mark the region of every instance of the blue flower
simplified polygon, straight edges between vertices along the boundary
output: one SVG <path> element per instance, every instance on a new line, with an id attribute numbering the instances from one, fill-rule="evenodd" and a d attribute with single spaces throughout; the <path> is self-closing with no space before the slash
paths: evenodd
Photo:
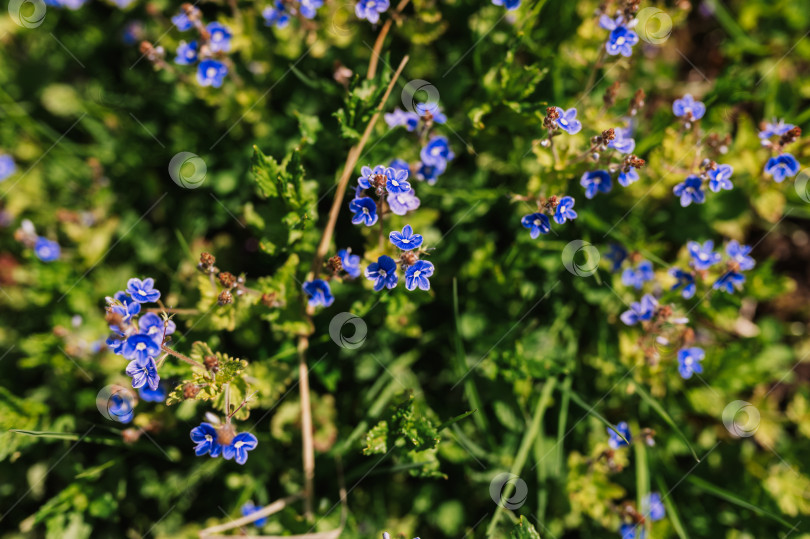
<path id="1" fill-rule="evenodd" d="M 655 298 L 648 294 L 646 294 L 642 297 L 641 302 L 632 302 L 629 310 L 621 314 L 620 319 L 627 325 L 631 326 L 643 321 L 651 320 L 654 315 L 658 304 Z"/>
<path id="2" fill-rule="evenodd" d="M 408 162 L 402 159 L 396 158 L 389 162 L 389 167 L 395 170 L 405 170 L 410 172 L 410 166 Z"/>
<path id="3" fill-rule="evenodd" d="M 619 531 L 621 539 L 646 539 L 646 532 L 643 527 L 639 527 L 641 526 L 636 524 L 623 523 L 620 527 Z"/>
<path id="4" fill-rule="evenodd" d="M 683 287 L 681 294 L 683 298 L 688 299 L 692 298 L 696 291 L 696 285 L 694 277 L 691 273 L 682 270 L 678 268 L 673 268 L 668 272 L 677 279 L 677 283 L 672 286 L 671 290 L 675 290 L 681 287 Z"/>
<path id="5" fill-rule="evenodd" d="M 187 15 L 185 11 L 181 11 L 181 12 L 171 18 L 172 23 L 176 26 L 178 30 L 182 31 L 186 31 L 192 28 L 193 24 Z M 199 16 L 199 9 L 195 7 L 192 7 L 193 12 Z"/>
<path id="6" fill-rule="evenodd" d="M 721 261 L 721 254 L 713 251 L 715 243 L 711 240 L 707 240 L 703 245 L 695 241 L 691 241 L 687 242 L 687 248 L 691 258 L 691 265 L 700 271 L 709 269 L 713 265 Z"/>
<path id="7" fill-rule="evenodd" d="M 532 239 L 536 239 L 541 233 L 546 234 L 550 232 L 550 222 L 548 217 L 544 214 L 539 212 L 531 214 L 522 217 L 521 223 L 524 228 L 530 229 L 530 235 Z"/>
<path id="8" fill-rule="evenodd" d="M 139 392 L 140 396 L 144 401 L 149 402 L 161 402 L 165 401 L 167 394 L 166 389 L 161 383 L 157 388 L 153 389 L 147 386 L 139 388 Z"/>
<path id="9" fill-rule="evenodd" d="M 704 350 L 698 347 L 692 347 L 690 348 L 683 348 L 679 350 L 677 355 L 678 361 L 678 370 L 683 379 L 690 379 L 693 373 L 699 373 L 704 372 L 700 363 L 704 358 L 705 354 Z"/>
<path id="10" fill-rule="evenodd" d="M 136 278 L 128 279 L 126 292 L 130 295 L 133 300 L 139 303 L 145 303 L 156 302 L 160 298 L 161 294 L 158 290 L 154 289 L 154 279 L 150 278 L 147 278 L 142 281 Z"/>
<path id="11" fill-rule="evenodd" d="M 143 334 L 136 334 L 128 337 L 124 343 L 122 350 L 122 355 L 129 360 L 135 360 L 143 363 L 147 360 L 156 357 L 160 352 L 160 345 L 151 336 Z"/>
<path id="12" fill-rule="evenodd" d="M 43 262 L 51 262 L 59 259 L 61 252 L 59 244 L 44 237 L 38 237 L 34 246 L 34 254 Z"/>
<path id="13" fill-rule="evenodd" d="M 735 271 L 728 271 L 719 278 L 713 285 L 713 289 L 718 290 L 723 290 L 729 293 L 734 293 L 735 288 L 742 289 L 742 286 L 745 281 L 745 276 L 742 274 Z"/>
<path id="14" fill-rule="evenodd" d="M 570 196 L 563 196 L 560 200 L 557 206 L 555 214 L 553 218 L 559 224 L 563 224 L 568 220 L 573 220 L 577 218 L 578 214 L 573 209 L 576 200 Z"/>
<path id="15" fill-rule="evenodd" d="M 722 164 L 718 166 L 716 170 L 709 170 L 708 174 L 710 178 L 709 187 L 713 192 L 718 192 L 722 190 L 729 190 L 733 189 L 733 185 L 730 179 L 734 169 L 729 165 Z"/>
<path id="16" fill-rule="evenodd" d="M 343 268 L 351 278 L 355 278 L 359 276 L 361 272 L 360 263 L 360 256 L 351 254 L 351 249 L 342 249 L 337 253 L 341 260 Z"/>
<path id="17" fill-rule="evenodd" d="M 391 113 L 386 113 L 384 116 L 385 121 L 390 128 L 401 126 L 405 126 L 408 131 L 411 132 L 417 128 L 419 123 L 419 115 L 413 112 L 405 111 L 397 108 Z"/>
<path id="18" fill-rule="evenodd" d="M 134 418 L 134 399 L 128 390 L 119 390 L 110 397 L 107 404 L 107 409 L 110 415 L 110 418 L 123 423 L 128 423 Z"/>
<path id="19" fill-rule="evenodd" d="M 781 118 L 778 122 L 774 121 L 770 123 L 766 123 L 764 129 L 760 131 L 758 135 L 764 145 L 769 145 L 768 139 L 773 136 L 783 135 L 794 127 L 794 125 L 785 123 Z"/>
<path id="20" fill-rule="evenodd" d="M 443 163 L 446 167 L 446 162 L 451 160 L 455 157 L 453 152 L 450 150 L 447 137 L 442 136 L 433 136 L 426 146 L 421 149 L 420 156 L 421 160 L 424 164 L 436 166 Z"/>
<path id="21" fill-rule="evenodd" d="M 629 128 L 625 129 L 616 127 L 614 131 L 615 138 L 608 143 L 608 147 L 614 149 L 623 154 L 630 154 L 635 148 L 635 142 L 632 136 L 632 130 Z"/>
<path id="22" fill-rule="evenodd" d="M 218 22 L 213 22 L 208 24 L 206 28 L 210 36 L 208 43 L 211 52 L 229 52 L 231 47 L 232 33 L 226 26 Z"/>
<path id="23" fill-rule="evenodd" d="M 262 14 L 263 19 L 266 26 L 274 26 L 278 28 L 283 28 L 287 26 L 290 20 L 290 14 L 285 4 L 282 0 L 276 0 L 272 7 L 268 6 L 263 9 Z"/>
<path id="24" fill-rule="evenodd" d="M 445 124 L 447 120 L 446 115 L 441 110 L 438 103 L 416 103 L 415 108 L 418 116 L 423 117 L 429 114 L 431 115 L 431 122 L 438 124 Z"/>
<path id="25" fill-rule="evenodd" d="M 395 261 L 390 257 L 383 255 L 378 258 L 377 262 L 369 264 L 365 272 L 366 277 L 370 280 L 375 281 L 374 286 L 374 291 L 379 291 L 386 287 L 391 290 L 397 285 L 398 277 L 396 273 L 397 265 Z"/>
<path id="26" fill-rule="evenodd" d="M 313 19 L 317 12 L 317 9 L 323 6 L 323 0 L 300 0 L 300 12 L 305 18 L 309 19 Z"/>
<path id="27" fill-rule="evenodd" d="M 609 173 L 605 170 L 595 170 L 586 172 L 582 177 L 580 181 L 581 186 L 586 188 L 585 195 L 587 199 L 591 199 L 599 192 L 607 193 L 611 191 L 612 187 L 612 179 Z"/>
<path id="28" fill-rule="evenodd" d="M 795 157 L 788 153 L 785 153 L 775 157 L 770 158 L 766 164 L 764 171 L 765 173 L 770 174 L 777 183 L 781 183 L 785 178 L 794 176 L 798 173 L 800 166 Z"/>
<path id="29" fill-rule="evenodd" d="M 16 171 L 16 166 L 12 156 L 3 153 L 0 157 L 0 182 L 4 181 Z"/>
<path id="30" fill-rule="evenodd" d="M 608 442 L 610 447 L 613 449 L 617 449 L 624 446 L 628 446 L 632 438 L 628 423 L 623 421 L 617 424 L 615 427 L 627 441 L 623 440 L 616 431 L 610 428 L 606 428 L 609 438 Z"/>
<path id="31" fill-rule="evenodd" d="M 505 6 L 507 9 L 509 11 L 517 9 L 521 5 L 521 0 L 492 0 L 492 4 L 500 6 Z"/>
<path id="32" fill-rule="evenodd" d="M 252 501 L 247 501 L 241 508 L 241 514 L 246 517 L 251 515 L 261 510 L 261 507 L 256 507 Z M 260 528 L 266 525 L 268 519 L 267 517 L 263 517 L 253 521 L 254 525 Z"/>
<path id="33" fill-rule="evenodd" d="M 163 319 L 158 315 L 154 313 L 145 313 L 138 321 L 139 334 L 150 336 L 158 346 L 162 344 L 165 336 L 173 334 L 176 329 L 176 324 L 169 319 L 165 325 Z"/>
<path id="34" fill-rule="evenodd" d="M 644 514 L 650 518 L 653 522 L 662 520 L 666 515 L 666 511 L 660 493 L 656 492 L 652 492 L 647 496 L 645 497 L 642 503 Z"/>
<path id="35" fill-rule="evenodd" d="M 319 279 L 313 279 L 315 280 L 305 282 L 303 285 L 303 290 L 309 297 L 308 305 L 314 307 L 321 305 L 327 307 L 331 306 L 335 299 L 331 292 L 330 286 L 325 280 Z"/>
<path id="36" fill-rule="evenodd" d="M 196 444 L 195 453 L 198 457 L 209 453 L 211 457 L 216 457 L 220 455 L 222 451 L 222 447 L 218 441 L 218 434 L 216 430 L 210 423 L 203 422 L 197 427 L 193 428 L 190 432 L 191 440 Z"/>
<path id="37" fill-rule="evenodd" d="M 608 251 L 605 255 L 606 259 L 612 262 L 611 272 L 615 273 L 619 270 L 624 261 L 628 258 L 628 253 L 626 249 L 620 245 L 616 244 L 611 244 Z"/>
<path id="38" fill-rule="evenodd" d="M 625 26 L 618 26 L 611 31 L 606 44 L 606 49 L 609 55 L 621 55 L 629 58 L 632 54 L 632 46 L 638 43 L 639 37 L 636 33 Z"/>
<path id="39" fill-rule="evenodd" d="M 370 23 L 375 24 L 379 21 L 380 14 L 386 11 L 389 7 L 389 0 L 359 0 L 355 7 L 355 13 L 358 18 L 368 20 Z"/>
<path id="40" fill-rule="evenodd" d="M 746 245 L 741 245 L 737 240 L 731 240 L 726 247 L 726 252 L 733 261 L 739 265 L 740 270 L 745 271 L 752 269 L 755 265 L 755 261 L 752 257 L 748 256 L 752 248 Z"/>
<path id="41" fill-rule="evenodd" d="M 361 176 L 357 179 L 359 187 L 362 189 L 370 189 L 375 183 L 376 177 L 385 177 L 386 167 L 382 165 L 377 165 L 372 169 L 366 165 L 361 168 Z"/>
<path id="42" fill-rule="evenodd" d="M 109 304 L 109 310 L 117 315 L 121 316 L 123 322 L 127 323 L 131 320 L 133 316 L 138 314 L 141 309 L 141 305 L 133 300 L 127 297 L 128 302 L 114 303 Z M 110 325 L 110 329 L 122 335 L 124 335 L 118 324 Z"/>
<path id="43" fill-rule="evenodd" d="M 428 185 L 434 185 L 439 177 L 446 169 L 446 161 L 441 161 L 434 164 L 427 164 L 423 162 L 421 163 L 416 176 L 418 180 L 427 181 Z"/>
<path id="44" fill-rule="evenodd" d="M 196 76 L 198 83 L 202 86 L 211 86 L 215 88 L 220 88 L 228 71 L 227 67 L 224 63 L 211 59 L 205 59 L 198 64 L 198 68 Z"/>
<path id="45" fill-rule="evenodd" d="M 639 175 L 636 169 L 631 166 L 627 172 L 621 171 L 618 176 L 618 183 L 624 187 L 626 187 L 635 182 L 639 180 Z"/>
<path id="46" fill-rule="evenodd" d="M 160 378 L 157 372 L 157 368 L 154 359 L 150 357 L 143 361 L 138 359 L 131 361 L 126 368 L 125 373 L 133 378 L 132 383 L 132 388 L 140 388 L 147 384 L 150 388 L 154 390 L 158 388 L 160 382 Z M 151 343 L 151 339 L 145 338 Z"/>
<path id="47" fill-rule="evenodd" d="M 392 213 L 402 216 L 406 215 L 408 211 L 412 211 L 420 207 L 420 199 L 416 197 L 414 189 L 410 189 L 407 193 L 403 193 L 389 194 L 387 197 L 387 202 Z"/>
<path id="48" fill-rule="evenodd" d="M 678 117 L 682 117 L 688 120 L 700 120 L 704 115 L 706 109 L 704 103 L 695 100 L 691 94 L 686 94 L 680 99 L 676 99 L 673 103 L 672 109 L 675 116 Z"/>
<path id="49" fill-rule="evenodd" d="M 188 43 L 181 41 L 177 49 L 176 56 L 174 62 L 181 65 L 190 65 L 196 63 L 198 58 L 198 43 L 195 41 Z"/>
<path id="50" fill-rule="evenodd" d="M 414 234 L 411 225 L 406 224 L 401 233 L 397 231 L 392 231 L 389 235 L 390 242 L 404 251 L 415 249 L 421 246 L 423 242 L 423 237 L 418 234 Z"/>
<path id="51" fill-rule="evenodd" d="M 414 290 L 417 286 L 422 290 L 426 291 L 430 289 L 430 283 L 428 278 L 432 276 L 434 271 L 434 265 L 427 261 L 419 260 L 405 270 L 405 279 L 406 289 L 410 291 Z"/>
<path id="52" fill-rule="evenodd" d="M 556 111 L 559 115 L 559 117 L 556 121 L 558 127 L 567 133 L 572 135 L 577 133 L 581 130 L 582 126 L 581 122 L 576 119 L 577 113 L 577 108 L 572 108 L 565 110 L 559 107 L 555 107 Z"/>
<path id="53" fill-rule="evenodd" d="M 705 193 L 702 187 L 702 180 L 697 176 L 692 175 L 692 176 L 687 177 L 685 181 L 676 185 L 673 189 L 673 193 L 680 198 L 680 203 L 682 207 L 687 207 L 693 202 L 700 204 L 705 203 Z"/>
<path id="54" fill-rule="evenodd" d="M 225 460 L 235 459 L 238 464 L 243 465 L 247 462 L 248 452 L 256 447 L 258 443 L 256 436 L 251 433 L 244 432 L 236 435 L 232 440 L 231 444 L 222 446 L 222 455 Z"/>
<path id="55" fill-rule="evenodd" d="M 351 222 L 356 225 L 362 223 L 368 226 L 372 226 L 377 222 L 378 216 L 376 203 L 369 197 L 357 197 L 350 202 L 349 209 L 355 214 Z"/>
<path id="56" fill-rule="evenodd" d="M 405 193 L 409 192 L 411 188 L 410 184 L 407 180 L 409 175 L 409 170 L 396 170 L 390 167 L 385 169 L 385 175 L 387 179 L 386 183 L 386 187 L 389 193 Z"/>
<path id="57" fill-rule="evenodd" d="M 625 269 L 622 275 L 622 283 L 627 286 L 632 286 L 638 290 L 642 288 L 644 283 L 654 279 L 653 267 L 651 262 L 645 260 L 641 261 L 636 269 L 629 267 Z"/>

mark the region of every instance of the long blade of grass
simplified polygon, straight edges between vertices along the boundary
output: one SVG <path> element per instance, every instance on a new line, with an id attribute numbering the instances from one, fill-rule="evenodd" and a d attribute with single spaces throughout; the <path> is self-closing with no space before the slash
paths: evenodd
<path id="1" fill-rule="evenodd" d="M 570 390 L 570 398 L 579 406 L 598 419 L 607 427 L 615 432 L 623 441 L 629 445 L 630 443 L 616 428 L 616 427 L 605 418 L 595 411 L 593 406 L 589 406 L 574 390 Z"/>
<path id="2" fill-rule="evenodd" d="M 662 500 L 665 506 L 667 516 L 669 520 L 680 539 L 690 539 L 681 520 L 680 516 L 672 499 L 671 496 L 662 496 Z M 670 492 L 663 480 L 660 476 L 656 476 L 656 481 L 659 491 L 665 493 Z"/>
<path id="3" fill-rule="evenodd" d="M 684 442 L 697 462 L 701 461 L 688 439 L 682 431 L 676 424 L 672 418 L 659 402 L 654 398 L 640 385 L 636 385 L 635 388 L 638 393 L 661 417 L 679 436 Z"/>
<path id="4" fill-rule="evenodd" d="M 761 516 L 768 517 L 789 529 L 796 527 L 777 515 L 767 510 L 753 504 L 739 497 L 732 493 L 722 489 L 698 477 L 690 476 L 688 481 L 701 490 L 739 506 L 743 508 L 748 509 Z"/>

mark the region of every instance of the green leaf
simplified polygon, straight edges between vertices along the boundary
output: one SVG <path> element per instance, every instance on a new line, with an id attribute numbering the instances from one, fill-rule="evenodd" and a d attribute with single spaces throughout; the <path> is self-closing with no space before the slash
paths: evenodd
<path id="1" fill-rule="evenodd" d="M 540 535 L 531 523 L 527 520 L 525 516 L 521 515 L 519 520 L 511 532 L 511 539 L 541 539 Z"/>

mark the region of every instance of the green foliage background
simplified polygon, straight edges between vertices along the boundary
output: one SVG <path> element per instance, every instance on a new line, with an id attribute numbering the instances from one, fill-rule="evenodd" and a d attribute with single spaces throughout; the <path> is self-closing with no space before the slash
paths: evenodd
<path id="1" fill-rule="evenodd" d="M 438 89 L 456 159 L 435 186 L 415 185 L 423 206 L 407 220 L 426 237 L 436 269 L 431 292 L 375 294 L 366 281 L 334 284 L 336 303 L 315 316 L 309 356 L 316 432 L 316 528 L 324 531 L 340 524 L 338 465 L 350 490 L 345 537 L 377 537 L 384 530 L 410 537 L 509 536 L 574 537 L 616 537 L 622 500 L 638 501 L 650 489 L 666 493 L 667 518 L 650 528 L 651 537 L 810 537 L 802 522 L 810 512 L 810 387 L 808 383 L 808 208 L 789 180 L 780 185 L 760 174 L 767 155 L 755 135 L 758 121 L 775 116 L 805 128 L 810 125 L 809 12 L 801 2 L 754 0 L 657 3 L 675 23 L 671 36 L 658 45 L 638 44 L 632 59 L 611 59 L 587 85 L 606 33 L 595 24 L 593 1 L 528 0 L 514 13 L 485 2 L 413 0 L 387 40 L 377 79 L 347 89 L 332 78 L 338 62 L 364 79 L 376 32 L 341 2 L 327 2 L 311 28 L 268 29 L 261 24 L 262 3 L 240 2 L 237 18 L 224 1 L 201 4 L 206 20 L 222 20 L 235 31 L 233 59 L 241 82 L 230 75 L 221 89 L 199 88 L 192 76 L 156 70 L 120 37 L 128 21 L 142 20 L 145 38 L 173 52 L 184 35 L 168 27 L 177 3 L 137 1 L 125 11 L 93 0 L 78 11 L 49 9 L 43 25 L 29 30 L 0 18 L 0 148 L 14 156 L 20 170 L 0 186 L 4 222 L 0 242 L 0 528 L 4 537 L 193 537 L 201 528 L 236 517 L 245 500 L 263 504 L 299 491 L 302 484 L 295 337 L 307 328 L 299 293 L 349 148 L 364 127 L 392 70 L 406 53 L 411 58 L 385 110 L 398 106 L 400 89 L 407 80 L 426 79 Z M 91 351 L 90 344 L 107 336 L 103 298 L 122 288 L 130 276 L 153 276 L 168 306 L 199 308 L 210 316 L 178 318 L 178 349 L 190 353 L 194 340 L 246 361 L 258 399 L 247 421 L 260 441 L 246 465 L 194 457 L 188 431 L 203 419 L 205 403 L 138 404 L 134 424 L 148 432 L 132 444 L 96 410 L 96 394 L 105 384 L 126 383 L 121 357 Z M 623 286 L 604 261 L 596 277 L 577 277 L 564 270 L 560 252 L 573 239 L 589 240 L 603 252 L 617 241 L 655 263 L 665 300 L 686 311 L 707 354 L 703 379 L 681 380 L 672 357 L 651 367 L 637 348 L 639 332 L 620 323 L 617 316 L 640 294 Z M 723 162 L 733 165 L 735 189 L 683 210 L 670 190 L 683 176 L 670 170 L 693 161 L 696 147 L 672 119 L 671 101 L 689 91 L 707 103 L 704 132 L 734 136 Z M 587 165 L 576 160 L 592 135 L 619 124 L 637 87 L 649 96 L 637 123 L 637 154 L 649 161 L 638 183 L 586 201 L 578 180 Z M 689 303 L 668 291 L 667 267 L 686 260 L 685 241 L 727 238 L 753 244 L 757 265 L 739 294 L 699 294 Z M 215 253 L 218 266 L 285 300 L 273 311 L 250 299 L 220 309 L 194 269 L 201 250 Z M 575 195 L 580 219 L 534 241 L 518 222 L 530 209 L 509 199 L 512 194 Z M 379 121 L 359 164 L 419 159 L 416 139 Z M 540 137 L 546 106 L 578 107 L 583 133 L 561 139 L 559 164 L 532 142 Z M 656 431 L 654 448 L 638 443 L 616 454 L 623 471 L 613 473 L 599 456 L 608 446 L 601 419 Z M 63 246 L 62 259 L 45 265 L 14 239 L 14 231 L 25 218 Z M 200 154 L 209 170 L 202 188 L 182 189 L 168 178 L 168 161 L 181 150 Z M 369 334 L 362 348 L 342 351 L 328 336 L 329 321 L 343 310 L 362 316 Z M 525 504 L 513 512 L 498 510 L 488 491 L 495 475 L 511 470 L 529 485 Z M 735 399 L 751 402 L 762 416 L 752 438 L 733 439 L 720 421 L 723 408 Z M 335 235 L 335 244 L 376 259 L 376 232 L 350 225 L 346 198 Z M 311 527 L 295 504 L 270 520 L 268 534 L 306 533 Z M 616 79 L 622 83 L 615 107 L 602 108 L 602 94 Z M 791 150 L 806 165 L 810 152 L 802 141 Z M 174 365 L 163 376 L 180 379 L 188 372 Z M 385 226 L 393 231 L 407 222 L 399 217 Z"/>

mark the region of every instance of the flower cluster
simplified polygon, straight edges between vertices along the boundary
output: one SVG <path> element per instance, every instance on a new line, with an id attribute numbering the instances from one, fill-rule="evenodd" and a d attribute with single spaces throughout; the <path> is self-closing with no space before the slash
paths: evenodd
<path id="1" fill-rule="evenodd" d="M 573 209 L 576 200 L 570 196 L 552 196 L 547 199 L 536 199 L 539 211 L 522 217 L 521 222 L 522 226 L 530 230 L 530 235 L 532 239 L 536 239 L 540 234 L 546 234 L 551 231 L 551 227 L 549 214 L 557 224 L 563 224 L 569 221 L 576 219 L 578 215 Z M 514 197 L 521 200 L 526 200 L 525 197 Z"/>
<path id="2" fill-rule="evenodd" d="M 638 7 L 637 3 L 628 2 L 627 7 L 619 11 L 612 17 L 605 13 L 601 14 L 599 20 L 599 26 L 604 29 L 610 32 L 604 48 L 610 56 L 621 55 L 628 58 L 632 55 L 632 47 L 639 42 L 639 36 L 633 29 L 637 23 L 637 19 L 634 18 L 635 11 Z"/>
<path id="3" fill-rule="evenodd" d="M 176 28 L 182 32 L 195 29 L 198 35 L 198 39 L 188 42 L 182 41 L 176 51 L 175 63 L 181 65 L 197 65 L 196 81 L 202 86 L 221 87 L 229 70 L 227 64 L 227 54 L 231 49 L 232 32 L 226 26 L 218 22 L 212 22 L 207 25 L 203 24 L 201 11 L 196 7 L 186 3 L 181 6 L 181 12 L 171 18 Z"/>
<path id="4" fill-rule="evenodd" d="M 621 186 L 626 187 L 638 181 L 639 177 L 637 170 L 643 167 L 647 163 L 632 153 L 635 148 L 635 142 L 631 125 L 629 123 L 627 127 L 618 127 L 605 130 L 591 139 L 591 145 L 587 152 L 592 161 L 603 164 L 605 168 L 586 171 L 580 179 L 580 185 L 585 188 L 585 197 L 591 199 L 595 197 L 597 193 L 609 193 L 612 189 L 614 175 Z"/>
<path id="5" fill-rule="evenodd" d="M 300 14 L 304 18 L 310 20 L 314 18 L 319 8 L 323 6 L 323 0 L 294 0 L 287 2 L 280 0 L 276 0 L 273 4 L 264 8 L 262 15 L 266 26 L 275 27 L 280 29 L 286 27 L 289 23 L 290 19 Z"/>
<path id="6" fill-rule="evenodd" d="M 706 201 L 704 185 L 708 184 L 709 189 L 713 192 L 734 189 L 731 180 L 733 169 L 730 165 L 722 164 L 718 165 L 717 163 L 709 159 L 705 159 L 701 165 L 700 171 L 698 175 L 690 175 L 682 182 L 676 185 L 673 189 L 673 193 L 680 198 L 680 203 L 682 207 L 686 207 L 693 203 L 702 204 Z"/>
<path id="7" fill-rule="evenodd" d="M 196 444 L 194 449 L 197 456 L 209 455 L 213 458 L 221 455 L 226 460 L 234 460 L 242 466 L 246 463 L 248 456 L 248 451 L 255 449 L 258 444 L 256 436 L 248 432 L 237 433 L 231 423 L 228 421 L 224 424 L 215 426 L 207 422 L 202 422 L 199 426 L 192 429 L 190 433 L 191 440 Z"/>
<path id="8" fill-rule="evenodd" d="M 733 293 L 735 289 L 740 289 L 745 281 L 745 277 L 742 272 L 752 269 L 755 265 L 755 261 L 749 254 L 752 248 L 733 239 L 726 246 L 725 251 L 727 258 L 724 265 L 722 253 L 714 251 L 714 242 L 709 240 L 701 244 L 694 241 L 688 242 L 686 246 L 690 256 L 689 266 L 691 270 L 685 270 L 675 267 L 670 270 L 670 275 L 676 279 L 676 283 L 672 286 L 671 290 L 680 290 L 683 297 L 688 300 L 695 295 L 697 287 L 697 281 L 707 281 L 711 279 L 709 271 L 717 266 L 722 272 L 714 277 L 713 289 Z"/>
<path id="9" fill-rule="evenodd" d="M 370 23 L 375 24 L 379 22 L 380 14 L 386 11 L 390 6 L 389 0 L 359 0 L 355 6 L 355 13 L 358 18 L 368 20 Z"/>
<path id="10" fill-rule="evenodd" d="M 781 119 L 772 123 L 766 123 L 762 126 L 759 136 L 761 143 L 771 151 L 771 155 L 764 168 L 764 172 L 772 177 L 776 183 L 780 183 L 789 177 L 795 176 L 800 171 L 800 165 L 793 155 L 784 151 L 786 146 L 798 140 L 801 134 L 801 128 L 786 123 Z"/>

